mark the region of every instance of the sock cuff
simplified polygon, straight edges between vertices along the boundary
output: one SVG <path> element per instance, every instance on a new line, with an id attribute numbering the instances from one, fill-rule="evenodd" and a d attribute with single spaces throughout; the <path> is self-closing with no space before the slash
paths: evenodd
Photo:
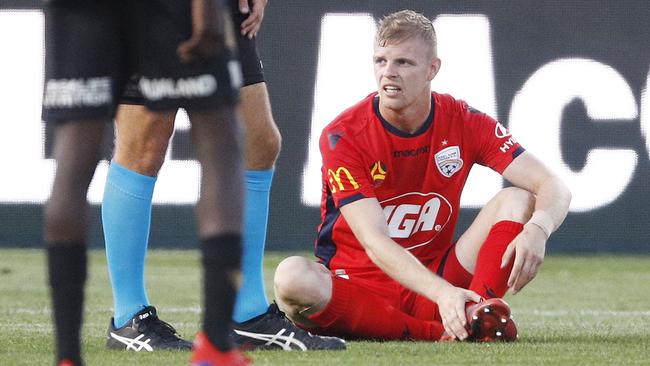
<path id="1" fill-rule="evenodd" d="M 309 319 L 320 326 L 324 328 L 329 326 L 335 322 L 349 310 L 348 303 L 352 296 L 351 293 L 354 289 L 354 285 L 347 280 L 332 275 L 332 292 L 331 299 L 323 310 L 315 314 L 308 316 Z"/>
<path id="2" fill-rule="evenodd" d="M 245 174 L 245 181 L 246 189 L 250 190 L 267 192 L 270 190 L 274 173 L 274 169 L 270 169 L 268 170 L 246 170 L 244 174 Z"/>
<path id="3" fill-rule="evenodd" d="M 76 286 L 83 286 L 87 276 L 87 254 L 85 245 L 52 245 L 47 247 L 48 275 L 50 285 L 56 286 L 61 285 L 73 287 Z"/>
<path id="4" fill-rule="evenodd" d="M 107 184 L 127 194 L 143 200 L 151 200 L 156 183 L 157 177 L 147 176 L 126 168 L 111 160 L 107 178 Z"/>
<path id="5" fill-rule="evenodd" d="M 220 234 L 206 238 L 201 240 L 201 246 L 202 260 L 204 265 L 209 268 L 222 269 L 226 269 L 239 268 L 241 264 L 242 250 L 242 238 L 241 234 L 235 233 L 228 233 L 224 234 Z"/>
<path id="6" fill-rule="evenodd" d="M 524 224 L 518 222 L 506 220 L 502 220 L 494 224 L 491 229 L 489 235 L 494 233 L 501 232 L 517 234 L 523 230 Z"/>

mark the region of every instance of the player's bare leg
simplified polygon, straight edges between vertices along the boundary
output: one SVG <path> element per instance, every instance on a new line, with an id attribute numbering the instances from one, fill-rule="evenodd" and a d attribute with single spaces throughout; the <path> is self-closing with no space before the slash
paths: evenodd
<path id="1" fill-rule="evenodd" d="M 204 314 L 202 331 L 197 338 L 198 345 L 193 353 L 193 363 L 207 356 L 202 354 L 204 350 L 211 349 L 207 344 L 214 346 L 218 351 L 227 354 L 234 348 L 229 338 L 232 315 L 237 289 L 240 281 L 241 243 L 241 228 L 243 205 L 243 151 L 240 132 L 232 109 L 224 107 L 217 112 L 196 112 L 188 111 L 192 128 L 192 138 L 202 170 L 200 196 L 196 206 L 198 231 L 201 247 L 204 277 L 203 275 Z"/>
<path id="2" fill-rule="evenodd" d="M 44 237 L 47 242 L 79 242 L 84 241 L 86 236 L 87 206 L 86 197 L 89 185 L 101 156 L 101 143 L 106 122 L 102 121 L 72 121 L 55 126 L 54 157 L 57 163 L 57 168 L 50 198 L 44 207 Z"/>
<path id="3" fill-rule="evenodd" d="M 115 150 L 113 160 L 124 167 L 146 176 L 156 176 L 163 165 L 168 144 L 174 130 L 174 123 L 176 112 L 152 113 L 145 107 L 141 105 L 122 104 L 119 108 L 116 119 L 116 133 Z"/>
<path id="4" fill-rule="evenodd" d="M 80 345 L 79 335 L 82 322 L 84 290 L 87 269 L 86 260 L 87 203 L 86 198 L 88 188 L 101 154 L 101 143 L 106 121 L 72 121 L 55 126 L 54 157 L 58 163 L 51 195 L 44 208 L 44 237 L 47 249 L 48 268 L 57 346 L 57 360 L 68 360 L 75 364 L 81 364 Z"/>
<path id="5" fill-rule="evenodd" d="M 535 198 L 533 194 L 520 188 L 510 187 L 502 190 L 492 199 L 487 203 L 467 230 L 458 241 L 452 254 L 472 279 L 466 286 L 488 300 L 477 304 L 468 304 L 468 322 L 471 330 L 469 339 L 481 341 L 493 341 L 497 340 L 514 341 L 517 337 L 517 328 L 511 317 L 509 306 L 500 298 L 504 296 L 508 287 L 507 282 L 512 266 L 512 262 L 502 267 L 502 258 L 508 245 L 522 230 L 523 224 L 530 219 L 535 205 Z"/>
<path id="6" fill-rule="evenodd" d="M 281 148 L 281 135 L 274 121 L 272 114 L 267 87 L 265 82 L 240 87 L 240 112 L 245 130 L 245 166 L 247 170 L 264 170 L 273 169 Z"/>
<path id="7" fill-rule="evenodd" d="M 359 283 L 345 277 L 332 276 L 330 272 L 325 266 L 302 257 L 289 257 L 281 262 L 277 269 L 274 282 L 277 301 L 290 319 L 313 332 L 321 332 L 325 327 L 328 334 L 350 334 L 369 339 L 398 340 L 418 340 L 437 341 L 442 337 L 444 328 L 441 322 L 433 319 L 420 319 L 408 314 L 394 304 Z"/>
<path id="8" fill-rule="evenodd" d="M 462 235 L 459 239 L 456 245 L 455 251 L 459 261 L 465 269 L 474 275 L 478 255 L 480 250 L 492 228 L 497 223 L 503 221 L 511 221 L 523 224 L 529 220 L 532 214 L 534 207 L 535 199 L 534 195 L 529 192 L 519 188 L 513 187 L 509 187 L 500 191 L 482 208 L 477 216 L 470 226 Z"/>
<path id="9" fill-rule="evenodd" d="M 322 265 L 298 256 L 293 256 L 285 259 L 278 265 L 274 279 L 274 289 L 276 300 L 281 308 L 292 321 L 307 327 L 316 327 L 314 323 L 308 319 L 308 316 L 322 311 L 330 300 L 332 295 L 332 280 L 330 272 Z"/>
<path id="10" fill-rule="evenodd" d="M 135 343 L 138 350 L 149 351 L 156 349 L 191 349 L 191 343 L 181 338 L 171 326 L 159 319 L 156 309 L 150 305 L 146 292 L 144 277 L 144 266 L 147 247 L 151 214 L 151 203 L 156 176 L 163 163 L 169 140 L 173 132 L 176 111 L 150 113 L 144 106 L 123 104 L 118 110 L 116 121 L 115 150 L 109 171 L 102 208 L 102 216 L 108 266 L 114 298 L 114 316 L 109 325 L 106 347 L 113 349 L 127 350 Z M 138 343 L 140 338 L 147 339 L 146 343 Z"/>

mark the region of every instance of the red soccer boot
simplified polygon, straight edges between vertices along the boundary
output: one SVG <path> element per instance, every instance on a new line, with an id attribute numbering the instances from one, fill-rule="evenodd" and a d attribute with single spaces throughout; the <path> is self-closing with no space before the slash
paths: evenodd
<path id="1" fill-rule="evenodd" d="M 212 344 L 203 332 L 199 332 L 194 341 L 192 349 L 192 354 L 190 362 L 190 366 L 245 366 L 252 365 L 252 360 L 241 353 L 238 349 L 234 348 L 227 352 L 221 352 Z"/>
<path id="2" fill-rule="evenodd" d="M 491 298 L 469 306 L 466 308 L 469 331 L 468 341 L 485 342 L 494 342 L 498 341 L 511 342 L 517 340 L 517 328 L 515 323 L 511 317 L 510 307 L 503 299 L 497 298 Z"/>

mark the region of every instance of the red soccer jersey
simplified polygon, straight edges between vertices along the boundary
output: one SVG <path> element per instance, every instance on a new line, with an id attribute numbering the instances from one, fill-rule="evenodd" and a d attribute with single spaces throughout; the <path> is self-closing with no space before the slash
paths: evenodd
<path id="1" fill-rule="evenodd" d="M 322 222 L 318 230 L 315 254 L 330 270 L 344 270 L 348 273 L 374 271 L 378 270 L 352 232 L 339 210 L 341 206 L 363 198 L 376 197 L 383 209 L 391 238 L 408 250 L 425 264 L 444 254 L 451 244 L 459 210 L 461 193 L 473 163 L 485 165 L 500 173 L 524 150 L 510 135 L 502 125 L 490 117 L 447 95 L 432 93 L 433 108 L 423 126 L 413 134 L 404 133 L 392 126 L 379 115 L 378 96 L 374 93 L 341 114 L 323 130 L 320 140 L 320 148 L 323 160 L 322 174 L 323 180 L 321 211 Z"/>

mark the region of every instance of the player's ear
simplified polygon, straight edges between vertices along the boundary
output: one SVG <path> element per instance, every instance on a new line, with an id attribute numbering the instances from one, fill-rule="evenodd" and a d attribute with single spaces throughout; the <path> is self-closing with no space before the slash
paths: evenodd
<path id="1" fill-rule="evenodd" d="M 439 71 L 441 66 L 441 61 L 438 57 L 434 57 L 431 61 L 429 70 L 428 79 L 429 81 L 433 80 Z"/>

